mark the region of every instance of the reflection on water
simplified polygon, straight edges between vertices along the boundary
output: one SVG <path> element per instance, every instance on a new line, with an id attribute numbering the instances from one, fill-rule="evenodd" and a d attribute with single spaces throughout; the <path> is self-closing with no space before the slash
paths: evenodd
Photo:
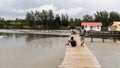
<path id="1" fill-rule="evenodd" d="M 65 50 L 65 46 L 64 42 L 66 41 L 67 37 L 53 36 L 46 35 L 30 34 L 18 34 L 4 33 L 0 33 L 0 36 L 7 36 L 4 38 L 0 38 L 0 68 L 57 68 L 58 66 L 62 61 L 61 59 L 64 57 Z"/>
<path id="2" fill-rule="evenodd" d="M 41 39 L 46 38 L 55 37 L 57 36 L 45 35 L 33 34 L 28 34 L 26 38 L 26 41 L 30 41 L 36 39 Z"/>

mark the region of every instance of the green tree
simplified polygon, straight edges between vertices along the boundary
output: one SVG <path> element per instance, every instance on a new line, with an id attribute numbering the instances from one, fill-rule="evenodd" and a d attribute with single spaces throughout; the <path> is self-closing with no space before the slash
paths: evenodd
<path id="1" fill-rule="evenodd" d="M 75 18 L 75 26 L 81 26 L 81 19 L 79 19 Z"/>
<path id="2" fill-rule="evenodd" d="M 57 29 L 60 25 L 61 27 L 61 25 L 60 21 L 61 23 L 59 14 L 56 14 L 54 24 L 55 22 L 55 26 Z"/>
<path id="3" fill-rule="evenodd" d="M 68 26 L 68 15 L 67 14 L 65 15 L 62 14 L 61 18 L 62 20 L 61 19 L 61 24 L 64 26 Z"/>
<path id="4" fill-rule="evenodd" d="M 5 19 L 0 17 L 0 28 L 4 28 L 5 20 Z"/>
<path id="5" fill-rule="evenodd" d="M 72 18 L 70 18 L 69 24 L 70 26 L 74 26 L 74 19 Z"/>
<path id="6" fill-rule="evenodd" d="M 93 20 L 97 22 L 102 22 L 103 26 L 107 27 L 109 24 L 109 13 L 106 11 L 98 11 L 100 12 L 97 11 L 94 15 L 95 19 Z"/>
<path id="7" fill-rule="evenodd" d="M 114 20 L 115 21 L 120 21 L 120 14 L 117 12 L 113 11 L 108 14 L 110 15 L 109 18 L 110 24 L 112 24 Z"/>
<path id="8" fill-rule="evenodd" d="M 34 23 L 35 20 L 34 13 L 32 10 L 30 13 L 27 13 L 26 18 L 27 22 L 28 22 L 30 27 L 34 27 L 35 24 Z"/>
<path id="9" fill-rule="evenodd" d="M 35 19 L 35 25 L 38 26 L 39 26 L 41 22 L 40 21 L 41 19 L 40 12 L 36 10 L 34 14 L 34 19 L 35 17 L 34 21 Z"/>
<path id="10" fill-rule="evenodd" d="M 51 28 L 54 28 L 56 24 L 55 25 L 54 18 L 54 14 L 52 10 L 49 10 L 48 13 L 48 22 L 47 26 Z"/>
<path id="11" fill-rule="evenodd" d="M 93 17 L 87 14 L 88 15 L 84 15 L 83 17 L 83 21 L 90 22 L 94 21 L 93 20 Z"/>
<path id="12" fill-rule="evenodd" d="M 70 18 L 69 24 L 70 28 L 75 28 L 74 19 L 72 18 Z"/>
<path id="13" fill-rule="evenodd" d="M 41 14 L 42 14 L 42 19 L 41 19 L 43 23 L 44 28 L 48 25 L 47 21 L 48 19 L 48 15 L 47 11 L 43 10 Z"/>

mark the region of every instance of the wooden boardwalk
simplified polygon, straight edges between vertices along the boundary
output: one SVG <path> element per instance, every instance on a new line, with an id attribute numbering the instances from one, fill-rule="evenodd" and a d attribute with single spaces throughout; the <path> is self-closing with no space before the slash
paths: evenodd
<path id="1" fill-rule="evenodd" d="M 101 66 L 96 58 L 90 51 L 86 45 L 82 46 L 80 46 L 80 39 L 78 35 L 73 35 L 75 40 L 77 40 L 78 45 L 76 47 L 72 47 L 69 45 L 68 47 L 67 45 L 66 54 L 63 61 L 61 65 L 59 65 L 59 68 L 101 68 Z"/>

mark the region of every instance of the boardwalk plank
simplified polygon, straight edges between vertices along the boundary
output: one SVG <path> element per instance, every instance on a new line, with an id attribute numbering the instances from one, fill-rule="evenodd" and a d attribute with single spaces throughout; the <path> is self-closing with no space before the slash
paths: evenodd
<path id="1" fill-rule="evenodd" d="M 76 47 L 72 47 L 69 45 L 68 47 L 67 45 L 66 54 L 62 63 L 59 67 L 60 68 L 101 68 L 101 66 L 96 58 L 91 52 L 86 45 L 82 46 L 80 46 L 80 39 L 78 35 L 73 35 L 78 44 Z"/>

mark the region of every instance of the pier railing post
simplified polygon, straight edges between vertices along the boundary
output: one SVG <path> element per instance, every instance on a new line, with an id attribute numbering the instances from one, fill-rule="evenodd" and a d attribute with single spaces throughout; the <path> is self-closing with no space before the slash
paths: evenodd
<path id="1" fill-rule="evenodd" d="M 91 42 L 93 42 L 93 36 L 91 34 Z"/>
<path id="2" fill-rule="evenodd" d="M 104 34 L 102 38 L 103 40 L 102 39 L 103 43 L 105 41 Z"/>
<path id="3" fill-rule="evenodd" d="M 114 44 L 116 42 L 116 38 L 114 34 L 113 36 Z"/>

